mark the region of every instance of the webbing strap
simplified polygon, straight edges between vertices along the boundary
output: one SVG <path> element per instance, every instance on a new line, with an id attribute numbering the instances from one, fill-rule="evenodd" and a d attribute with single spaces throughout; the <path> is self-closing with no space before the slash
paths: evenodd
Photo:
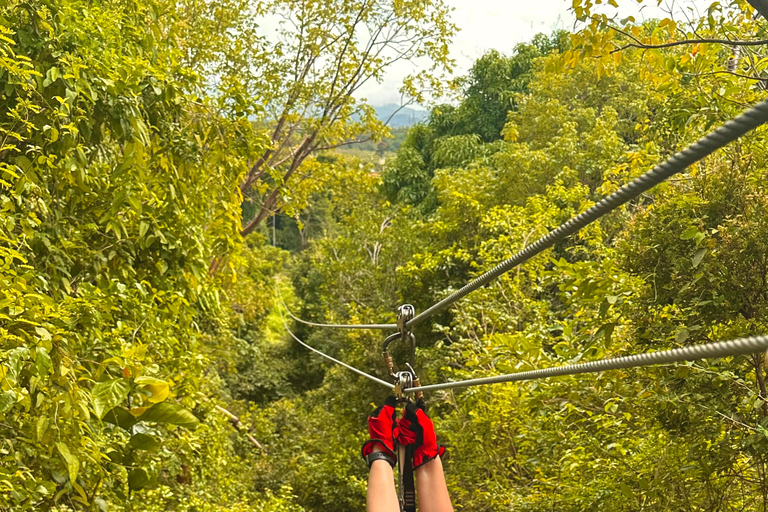
<path id="1" fill-rule="evenodd" d="M 404 512 L 416 512 L 416 500 L 414 479 L 413 462 L 414 449 L 413 445 L 409 445 L 405 451 L 405 460 L 402 465 L 403 503 L 403 508 Z"/>

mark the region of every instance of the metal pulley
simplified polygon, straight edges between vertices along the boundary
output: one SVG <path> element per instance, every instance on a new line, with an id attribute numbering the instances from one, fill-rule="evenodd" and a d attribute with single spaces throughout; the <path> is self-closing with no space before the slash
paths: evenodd
<path id="1" fill-rule="evenodd" d="M 413 366 L 415 359 L 415 337 L 406 324 L 414 317 L 415 309 L 410 303 L 398 307 L 397 324 L 399 331 L 387 337 L 383 343 L 382 352 L 388 372 L 394 381 L 394 394 L 399 403 L 410 403 L 410 398 L 404 391 L 420 385 L 420 381 L 415 372 Z M 398 445 L 398 497 L 401 512 L 416 512 L 414 476 L 412 460 L 414 447 Z M 409 361 L 405 363 L 407 370 L 395 371 L 394 361 L 388 350 L 390 344 L 398 339 L 409 348 Z M 418 400 L 422 396 L 421 392 L 414 392 L 414 399 Z"/>
<path id="2" fill-rule="evenodd" d="M 403 304 L 398 309 L 397 324 L 399 332 L 404 336 L 406 332 L 410 332 L 406 324 L 411 320 L 412 320 L 415 314 L 415 309 L 412 305 L 408 304 Z"/>
<path id="3" fill-rule="evenodd" d="M 390 375 L 394 379 L 395 387 L 395 395 L 398 401 L 404 402 L 409 400 L 404 393 L 405 390 L 420 385 L 420 381 L 415 372 L 413 365 L 415 361 L 415 336 L 407 327 L 407 322 L 414 318 L 415 310 L 413 306 L 409 304 L 405 304 L 398 308 L 397 324 L 400 331 L 387 337 L 384 342 L 382 348 L 385 364 Z M 395 371 L 394 362 L 392 357 L 388 350 L 389 345 L 393 342 L 398 340 L 409 345 L 409 360 L 406 364 L 408 370 Z M 421 393 L 418 392 L 414 394 L 416 399 L 421 398 Z"/>

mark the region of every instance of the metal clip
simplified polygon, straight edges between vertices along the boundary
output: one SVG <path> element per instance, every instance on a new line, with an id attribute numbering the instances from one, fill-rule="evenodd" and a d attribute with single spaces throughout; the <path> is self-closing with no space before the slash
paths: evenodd
<path id="1" fill-rule="evenodd" d="M 410 364 L 406 363 L 409 369 L 412 374 L 412 388 L 420 387 L 420 380 L 412 366 Z M 423 393 L 420 391 L 414 391 L 414 399 L 417 400 L 421 399 L 423 397 Z"/>
<path id="2" fill-rule="evenodd" d="M 403 336 L 405 336 L 407 332 L 411 332 L 409 328 L 408 330 L 407 323 L 414 317 L 415 313 L 415 309 L 412 305 L 408 304 L 404 304 L 398 307 L 397 323 L 398 329 Z"/>
<path id="3" fill-rule="evenodd" d="M 395 396 L 399 402 L 407 401 L 407 397 L 405 396 L 404 391 L 409 388 L 413 387 L 413 374 L 409 371 L 400 371 L 395 374 Z"/>
<path id="4" fill-rule="evenodd" d="M 399 402 L 408 402 L 408 397 L 404 394 L 405 390 L 415 386 L 419 386 L 419 380 L 413 368 L 415 356 L 415 336 L 407 326 L 407 322 L 411 320 L 415 314 L 415 310 L 413 306 L 409 304 L 404 304 L 398 308 L 397 323 L 399 332 L 391 335 L 386 338 L 382 347 L 382 351 L 386 367 L 390 375 L 395 381 L 394 393 Z M 409 356 L 409 360 L 406 364 L 409 370 L 395 371 L 393 359 L 388 350 L 389 345 L 398 339 L 410 345 Z M 422 393 L 417 393 L 420 397 Z"/>
<path id="5" fill-rule="evenodd" d="M 403 304 L 398 308 L 397 323 L 401 339 L 404 344 L 410 342 L 409 364 L 414 365 L 415 363 L 415 337 L 406 324 L 415 316 L 415 308 L 409 304 Z"/>

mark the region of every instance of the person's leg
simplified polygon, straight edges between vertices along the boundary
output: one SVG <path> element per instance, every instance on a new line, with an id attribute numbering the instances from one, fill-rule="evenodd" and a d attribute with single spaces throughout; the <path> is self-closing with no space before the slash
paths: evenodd
<path id="1" fill-rule="evenodd" d="M 399 512 L 399 504 L 396 492 L 394 480 L 393 469 L 387 461 L 383 460 L 377 460 L 372 463 L 369 473 L 367 496 L 367 512 Z M 373 450 L 376 451 L 382 451 L 377 445 Z"/>
<path id="2" fill-rule="evenodd" d="M 396 400 L 394 396 L 389 396 L 384 404 L 376 409 L 368 418 L 368 426 L 370 439 L 363 444 L 361 454 L 369 465 L 369 475 L 367 493 L 367 512 L 399 512 L 399 503 L 395 487 L 393 472 L 393 466 L 396 462 L 397 458 L 395 451 L 394 427 L 396 423 Z"/>
<path id="3" fill-rule="evenodd" d="M 453 512 L 453 509 L 448 492 L 443 470 L 441 459 L 438 455 L 437 457 L 418 468 L 415 470 L 417 495 L 420 512 Z"/>
<path id="4" fill-rule="evenodd" d="M 399 420 L 398 439 L 402 445 L 413 445 L 415 449 L 413 459 L 415 471 L 417 498 L 420 512 L 453 512 L 444 476 L 441 458 L 445 451 L 444 447 L 438 446 L 433 423 L 427 414 L 425 402 L 421 398 L 415 403 L 411 403 L 406 406 L 404 416 Z"/>

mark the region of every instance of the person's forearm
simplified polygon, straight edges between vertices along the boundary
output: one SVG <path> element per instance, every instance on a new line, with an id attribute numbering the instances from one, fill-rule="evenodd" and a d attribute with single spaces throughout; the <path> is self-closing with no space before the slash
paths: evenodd
<path id="1" fill-rule="evenodd" d="M 438 457 L 420 467 L 415 471 L 418 502 L 420 512 L 453 512 L 453 508 L 451 504 L 443 471 L 442 463 L 439 456 Z"/>
<path id="2" fill-rule="evenodd" d="M 393 469 L 388 462 L 381 460 L 375 460 L 371 466 L 369 474 L 367 494 L 367 512 L 399 512 L 399 505 L 394 482 Z M 375 448 L 374 451 L 381 451 Z"/>

